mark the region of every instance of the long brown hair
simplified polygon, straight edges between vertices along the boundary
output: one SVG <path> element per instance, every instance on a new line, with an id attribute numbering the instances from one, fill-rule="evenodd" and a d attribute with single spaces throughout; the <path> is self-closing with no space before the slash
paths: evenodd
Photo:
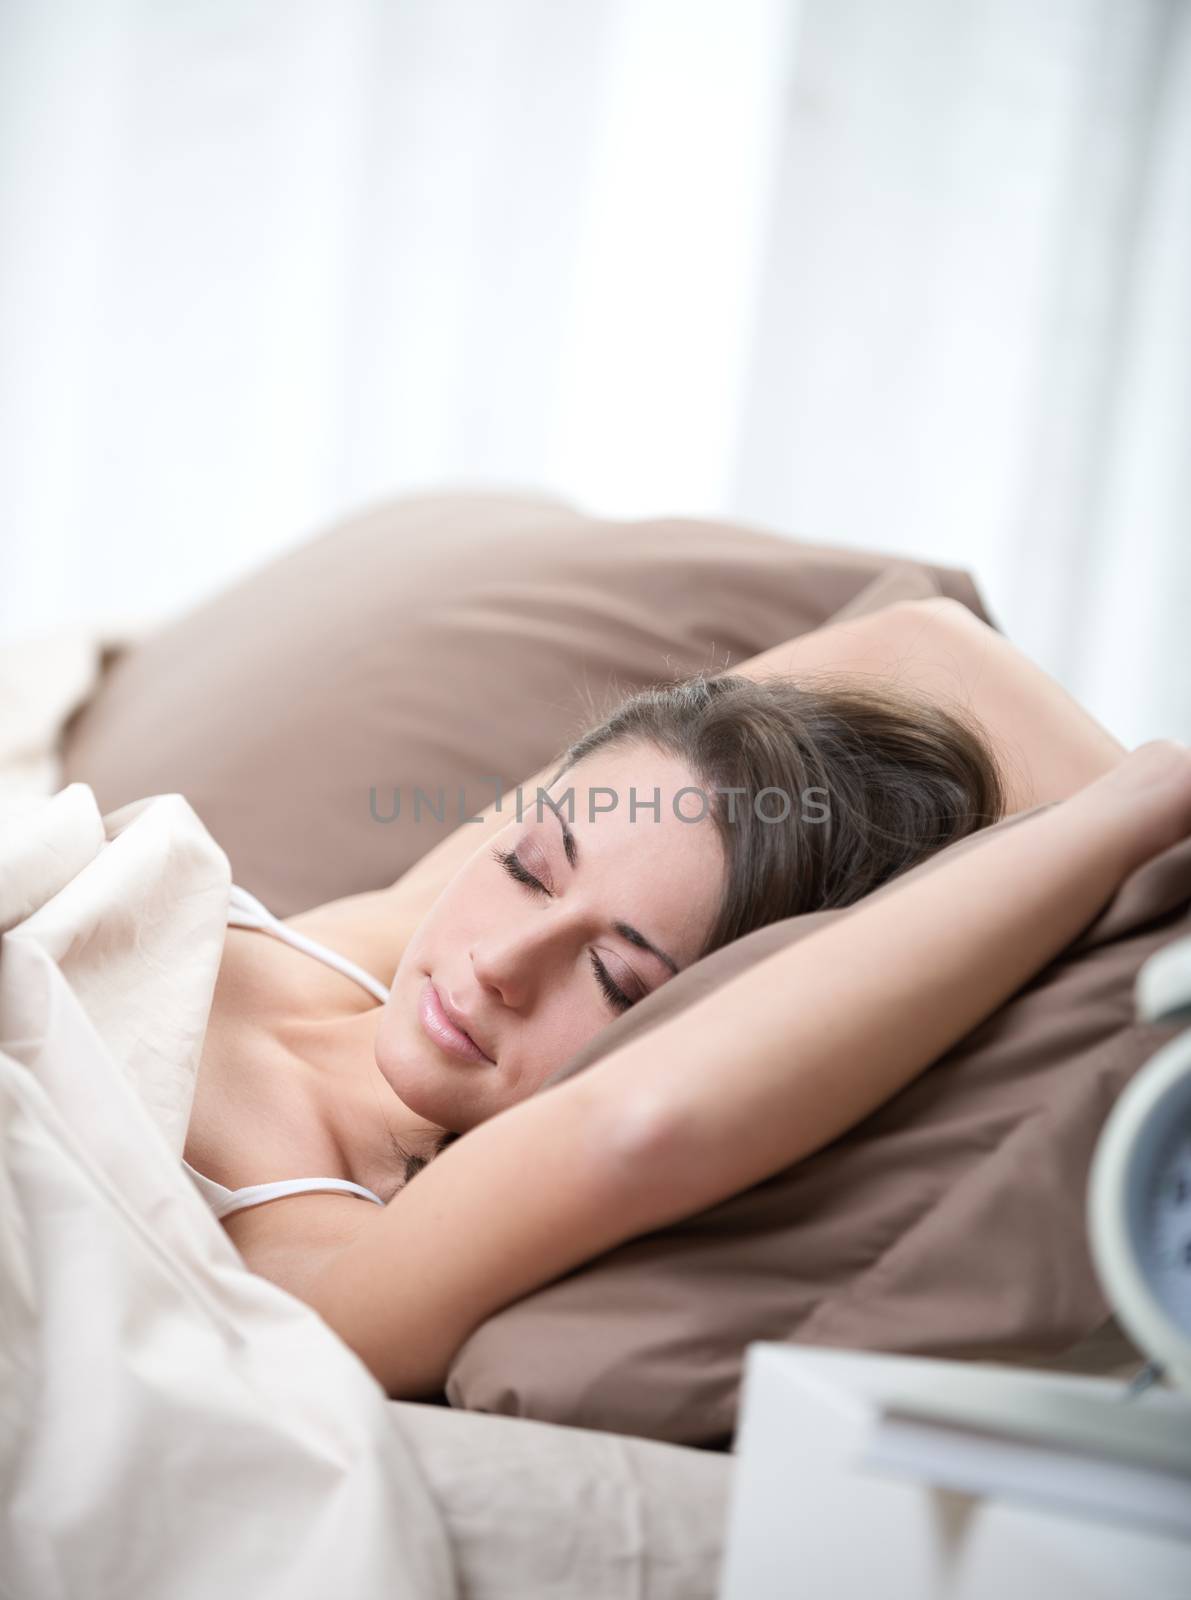
<path id="1" fill-rule="evenodd" d="M 885 684 L 861 683 L 853 677 L 817 672 L 813 679 L 698 674 L 633 693 L 567 747 L 553 771 L 546 789 L 588 756 L 643 743 L 680 759 L 691 773 L 721 837 L 726 861 L 726 886 L 700 957 L 775 921 L 808 912 L 847 906 L 954 841 L 999 821 L 1006 811 L 1006 784 L 985 735 L 970 715 Z M 460 1135 L 447 1132 L 440 1150 Z M 775 820 L 788 802 L 788 816 Z"/>
<path id="2" fill-rule="evenodd" d="M 727 863 L 725 892 L 701 956 L 776 920 L 808 912 L 847 906 L 945 846 L 1002 818 L 1007 796 L 1001 772 L 981 730 L 967 715 L 886 685 L 860 683 L 852 677 L 818 674 L 809 683 L 778 676 L 698 675 L 635 693 L 567 749 L 546 787 L 595 752 L 644 742 L 680 759 L 694 777 L 719 832 Z"/>

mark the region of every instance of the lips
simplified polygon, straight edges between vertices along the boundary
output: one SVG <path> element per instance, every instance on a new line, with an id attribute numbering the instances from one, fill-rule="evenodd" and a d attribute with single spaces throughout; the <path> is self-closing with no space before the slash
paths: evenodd
<path id="1" fill-rule="evenodd" d="M 424 1031 L 431 1040 L 446 1052 L 460 1059 L 489 1064 L 495 1063 L 463 1028 L 455 1013 L 436 989 L 428 975 L 419 1000 L 419 1020 Z"/>

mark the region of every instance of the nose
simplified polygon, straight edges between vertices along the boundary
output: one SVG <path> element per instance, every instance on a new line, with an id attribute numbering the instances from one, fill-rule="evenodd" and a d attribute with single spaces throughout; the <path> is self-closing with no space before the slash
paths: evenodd
<path id="1" fill-rule="evenodd" d="M 477 981 L 485 988 L 498 993 L 504 1005 L 515 1010 L 522 1010 L 532 997 L 535 987 L 548 976 L 552 956 L 556 958 L 564 935 L 562 924 L 546 915 L 540 907 L 536 916 L 491 930 L 473 941 L 470 956 Z"/>

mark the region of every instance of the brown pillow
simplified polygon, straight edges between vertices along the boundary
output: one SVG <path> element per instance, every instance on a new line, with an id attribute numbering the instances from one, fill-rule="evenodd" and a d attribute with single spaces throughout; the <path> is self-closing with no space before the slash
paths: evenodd
<path id="1" fill-rule="evenodd" d="M 949 594 L 989 620 L 968 574 L 873 553 L 837 549 L 718 522 L 681 519 L 621 523 L 588 517 L 555 501 L 508 495 L 446 494 L 395 500 L 351 519 L 284 555 L 122 653 L 65 733 L 62 782 L 87 781 L 103 813 L 151 793 L 182 792 L 230 858 L 234 878 L 281 915 L 391 882 L 462 821 L 541 768 L 592 720 L 589 709 L 675 674 L 723 668 L 822 624 L 845 606 L 850 614 L 918 595 Z M 412 814 L 419 786 L 442 809 Z M 391 818 L 396 789 L 402 815 Z"/>
<path id="2" fill-rule="evenodd" d="M 929 1070 L 856 1128 L 807 1160 L 688 1220 L 624 1244 L 500 1312 L 478 1328 L 453 1362 L 444 1395 L 451 1405 L 716 1448 L 732 1442 L 745 1346 L 762 1340 L 941 1356 L 1052 1363 L 1053 1354 L 1095 1336 L 1109 1314 L 1087 1251 L 1084 1218 L 1087 1172 L 1098 1133 L 1117 1094 L 1172 1030 L 1134 1021 L 1133 986 L 1139 967 L 1153 951 L 1191 930 L 1191 842 L 1189 838 L 1132 872 L 1093 925 Z M 612 1024 L 547 1081 L 562 1082 L 630 1039 L 638 1037 L 773 951 L 857 910 L 853 907 L 792 918 L 763 928 L 691 966 Z M 958 842 L 911 870 L 920 874 L 1049 808 L 1041 805 Z M 892 893 L 909 874 L 873 893 Z"/>

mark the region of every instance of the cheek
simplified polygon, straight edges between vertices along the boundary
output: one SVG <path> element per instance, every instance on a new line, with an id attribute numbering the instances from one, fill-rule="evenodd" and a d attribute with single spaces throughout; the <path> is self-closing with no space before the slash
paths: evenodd
<path id="1" fill-rule="evenodd" d="M 515 1086 L 516 1098 L 523 1099 L 535 1093 L 574 1056 L 586 1047 L 613 1019 L 592 1003 L 580 987 L 579 995 L 571 994 L 569 1005 L 562 1006 L 527 1029 L 518 1042 L 518 1062 L 519 1080 Z"/>

